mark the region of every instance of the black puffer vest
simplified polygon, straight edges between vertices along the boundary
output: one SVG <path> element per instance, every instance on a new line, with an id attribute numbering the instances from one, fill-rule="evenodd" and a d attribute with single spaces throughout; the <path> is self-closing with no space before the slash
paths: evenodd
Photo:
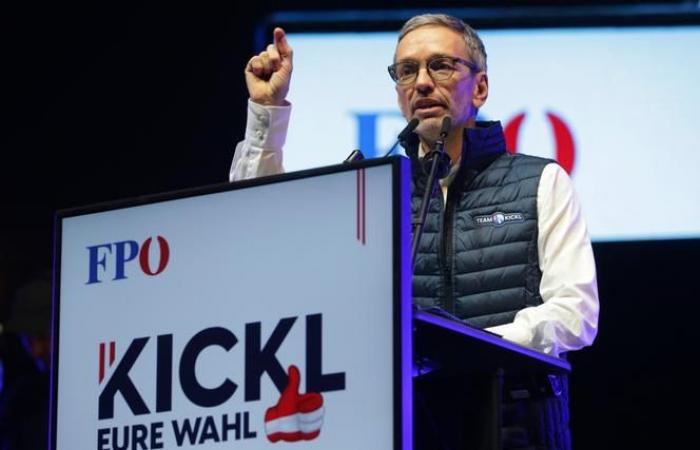
<path id="1" fill-rule="evenodd" d="M 436 190 L 426 221 L 416 260 L 413 281 L 413 301 L 422 306 L 438 306 L 450 312 L 474 326 L 484 328 L 512 322 L 516 312 L 526 307 L 543 303 L 538 291 L 541 277 L 538 261 L 537 191 L 542 170 L 551 160 L 518 154 L 512 155 L 506 151 L 503 132 L 499 122 L 478 122 L 476 128 L 465 129 L 463 150 L 458 173 L 449 187 L 446 205 L 440 190 Z M 427 171 L 418 157 L 418 141 L 415 137 L 405 145 L 412 162 L 412 214 L 417 217 L 427 178 Z"/>

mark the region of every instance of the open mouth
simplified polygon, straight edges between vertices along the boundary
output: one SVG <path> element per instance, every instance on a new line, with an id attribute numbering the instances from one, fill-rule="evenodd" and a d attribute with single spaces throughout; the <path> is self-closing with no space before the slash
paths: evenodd
<path id="1" fill-rule="evenodd" d="M 435 106 L 416 108 L 414 111 L 414 116 L 421 119 L 443 115 L 445 111 L 445 107 L 438 105 L 433 105 Z"/>
<path id="2" fill-rule="evenodd" d="M 417 114 L 426 115 L 430 115 L 439 113 L 443 111 L 445 109 L 441 106 L 439 105 L 433 105 L 435 106 L 415 108 L 415 113 Z"/>
<path id="3" fill-rule="evenodd" d="M 425 117 L 443 113 L 446 107 L 441 103 L 433 100 L 426 99 L 424 100 L 419 100 L 415 103 L 413 108 L 414 114 L 420 117 Z"/>

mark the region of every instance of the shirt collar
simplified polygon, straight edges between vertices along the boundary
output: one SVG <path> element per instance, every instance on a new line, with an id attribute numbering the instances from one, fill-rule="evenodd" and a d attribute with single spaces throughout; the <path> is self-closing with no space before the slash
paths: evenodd
<path id="1" fill-rule="evenodd" d="M 463 148 L 461 158 L 468 166 L 472 161 L 477 162 L 483 158 L 493 156 L 502 153 L 506 151 L 504 134 L 501 125 L 499 121 L 477 121 L 474 128 L 464 128 Z M 411 157 L 419 158 L 424 155 L 417 135 L 412 133 L 403 144 L 406 149 L 406 153 Z"/>
<path id="2" fill-rule="evenodd" d="M 475 127 L 463 129 L 464 136 L 462 154 L 458 160 L 458 164 L 454 164 L 442 183 L 449 185 L 456 175 L 460 168 L 465 167 L 479 169 L 482 165 L 487 164 L 501 154 L 506 152 L 505 138 L 500 121 L 476 121 Z M 411 133 L 411 135 L 401 144 L 405 147 L 407 155 L 413 160 L 417 162 L 425 155 L 418 137 L 415 133 Z"/>

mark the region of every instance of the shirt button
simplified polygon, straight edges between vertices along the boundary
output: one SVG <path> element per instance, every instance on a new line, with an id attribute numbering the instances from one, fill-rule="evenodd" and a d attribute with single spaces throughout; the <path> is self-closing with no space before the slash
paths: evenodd
<path id="1" fill-rule="evenodd" d="M 263 138 L 264 134 L 262 130 L 257 130 L 256 132 L 256 136 L 261 139 Z"/>

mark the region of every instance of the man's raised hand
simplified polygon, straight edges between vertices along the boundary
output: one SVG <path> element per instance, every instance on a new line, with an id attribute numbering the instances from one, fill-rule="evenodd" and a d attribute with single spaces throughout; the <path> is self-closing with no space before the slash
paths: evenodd
<path id="1" fill-rule="evenodd" d="M 251 101 L 259 104 L 277 106 L 283 105 L 289 89 L 292 70 L 292 60 L 293 52 L 287 41 L 283 28 L 276 27 L 273 32 L 273 43 L 267 46 L 266 50 L 251 58 L 245 68 L 245 78 Z"/>

